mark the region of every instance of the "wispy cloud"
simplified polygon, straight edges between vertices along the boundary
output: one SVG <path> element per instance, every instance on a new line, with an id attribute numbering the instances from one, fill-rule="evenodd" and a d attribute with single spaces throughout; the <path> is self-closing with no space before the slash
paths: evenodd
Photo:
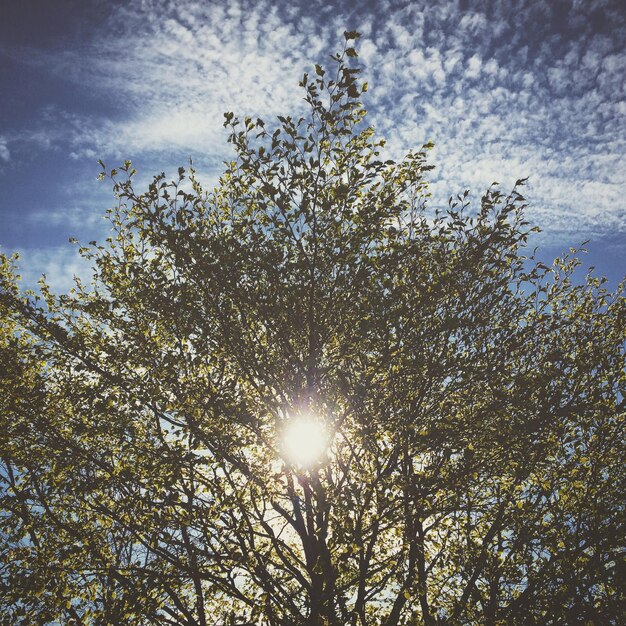
<path id="1" fill-rule="evenodd" d="M 90 264 L 79 255 L 76 247 L 62 246 L 53 246 L 36 249 L 26 249 L 18 250 L 21 258 L 18 262 L 18 273 L 21 277 L 24 288 L 38 290 L 37 283 L 44 274 L 47 283 L 55 293 L 67 293 L 75 284 L 75 276 L 84 277 L 90 275 Z"/>
<path id="2" fill-rule="evenodd" d="M 615 15 L 609 3 L 587 3 L 566 11 L 560 3 L 533 2 L 517 13 L 506 3 L 494 5 L 488 18 L 486 5 L 462 12 L 436 7 L 431 12 L 427 29 L 416 19 L 422 42 L 409 41 L 404 33 L 409 30 L 416 4 L 398 11 L 370 37 L 377 56 L 368 60 L 368 73 L 373 74 L 373 108 L 378 128 L 389 137 L 397 154 L 411 146 L 432 138 L 439 145 L 432 160 L 443 165 L 434 176 L 439 199 L 455 191 L 454 185 L 480 190 L 495 179 L 509 187 L 517 177 L 531 176 L 532 218 L 548 231 L 550 238 L 567 238 L 625 229 L 623 193 L 626 189 L 624 173 L 624 72 L 623 27 L 608 28 L 606 33 L 593 32 L 589 16 L 600 10 L 614 25 L 623 24 L 623 15 Z M 384 41 L 395 38 L 396 46 L 385 48 Z M 440 66 L 446 74 L 442 82 Z"/>
<path id="3" fill-rule="evenodd" d="M 30 212 L 24 220 L 30 225 L 38 227 L 44 226 L 58 226 L 62 225 L 66 226 L 69 232 L 74 233 L 78 229 L 83 229 L 87 228 L 91 231 L 108 229 L 108 223 L 103 215 L 102 207 L 88 208 L 84 206 L 75 206 L 59 208 L 41 209 Z"/>
<path id="4" fill-rule="evenodd" d="M 568 3 L 529 0 L 519 9 L 512 3 L 472 2 L 398 2 L 387 0 L 369 5 L 271 2 L 217 2 L 147 0 L 117 6 L 80 47 L 61 50 L 22 50 L 23 63 L 45 65 L 63 79 L 101 93 L 113 112 L 109 117 L 58 108 L 52 115 L 57 125 L 48 135 L 76 158 L 100 156 L 118 159 L 151 153 L 154 159 L 169 160 L 176 154 L 202 155 L 216 165 L 228 155 L 221 123 L 226 109 L 268 118 L 301 107 L 301 93 L 297 86 L 301 73 L 341 45 L 343 28 L 357 28 L 365 34 L 358 48 L 372 90 L 366 103 L 378 132 L 387 138 L 394 157 L 427 141 L 435 140 L 433 187 L 433 202 L 443 203 L 449 195 L 470 186 L 478 194 L 495 179 L 508 188 L 519 177 L 530 176 L 531 217 L 554 239 L 586 238 L 589 234 L 626 231 L 624 215 L 625 97 L 624 14 L 618 3 L 607 0 Z"/>
<path id="5" fill-rule="evenodd" d="M 251 114 L 267 116 L 293 108 L 301 97 L 297 85 L 304 68 L 319 60 L 331 39 L 333 43 L 340 41 L 340 27 L 330 34 L 310 18 L 300 21 L 297 9 L 292 18 L 266 1 L 251 6 L 235 2 L 223 6 L 213 3 L 144 2 L 143 7 L 132 4 L 115 11 L 90 42 L 79 50 L 48 51 L 22 50 L 22 61 L 41 67 L 44 63 L 59 76 L 101 91 L 121 114 L 114 119 L 104 120 L 97 116 L 58 111 L 58 121 L 68 132 L 76 151 L 92 150 L 119 155 L 129 152 L 186 150 L 191 151 L 225 151 L 221 125 L 225 110 L 240 110 Z"/>
<path id="6" fill-rule="evenodd" d="M 0 162 L 5 162 L 5 163 L 9 161 L 11 157 L 9 149 L 7 144 L 7 140 L 3 137 L 0 136 Z"/>

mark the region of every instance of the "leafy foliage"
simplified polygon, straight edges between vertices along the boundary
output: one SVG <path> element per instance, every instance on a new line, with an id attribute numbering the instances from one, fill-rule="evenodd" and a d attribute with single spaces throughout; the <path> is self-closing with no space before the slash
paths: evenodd
<path id="1" fill-rule="evenodd" d="M 428 145 L 397 162 L 381 159 L 383 144 L 365 124 L 361 97 L 366 88 L 349 60 L 356 55 L 353 31 L 330 71 L 319 66 L 302 80 L 310 113 L 304 118 L 281 117 L 273 132 L 262 121 L 225 115 L 235 155 L 214 191 L 204 192 L 191 168 L 169 183 L 159 174 L 144 193 L 134 191 L 131 163 L 109 173 L 119 204 L 108 213 L 114 232 L 104 245 L 91 244 L 80 250 L 94 265 L 92 282 L 56 298 L 43 283 L 40 297 L 18 292 L 13 259 L 3 258 L 0 270 L 1 534 L 0 623 L 149 624 L 195 625 L 222 624 L 617 624 L 625 579 L 624 505 L 626 493 L 624 413 L 626 299 L 589 274 L 584 285 L 571 280 L 578 261 L 565 256 L 549 268 L 522 255 L 531 230 L 524 218 L 523 180 L 508 196 L 492 186 L 473 211 L 466 192 L 438 214 L 425 210 Z M 308 469 L 281 459 L 281 431 L 291 417 L 309 413 L 324 419 L 333 439 L 326 456 Z"/>

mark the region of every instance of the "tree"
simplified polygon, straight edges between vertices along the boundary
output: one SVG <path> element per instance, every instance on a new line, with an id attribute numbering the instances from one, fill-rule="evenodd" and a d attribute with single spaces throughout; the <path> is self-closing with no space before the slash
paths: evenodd
<path id="1" fill-rule="evenodd" d="M 309 112 L 302 118 L 281 117 L 273 132 L 260 120 L 225 115 L 235 155 L 214 191 L 204 192 L 191 167 L 169 183 L 161 173 L 143 194 L 134 190 L 131 163 L 109 173 L 119 205 L 108 213 L 114 234 L 102 245 L 93 242 L 80 250 L 94 264 L 91 285 L 79 281 L 68 295 L 54 296 L 43 282 L 40 296 L 18 291 L 14 259 L 2 261 L 0 360 L 2 520 L 1 623 L 330 625 L 349 624 L 617 624 L 624 599 L 626 482 L 624 416 L 626 300 L 622 285 L 613 295 L 590 273 L 582 285 L 571 276 L 579 262 L 567 256 L 548 267 L 523 254 L 532 229 L 524 219 L 523 180 L 507 196 L 493 185 L 474 210 L 465 192 L 440 213 L 427 209 L 427 145 L 398 162 L 381 159 L 383 145 L 366 125 L 357 67 L 351 66 L 357 33 L 346 33 L 346 48 L 333 58 L 332 76 L 319 66 L 302 80 Z M 323 433 L 323 454 L 307 458 L 289 453 L 283 441 L 292 426 L 304 423 L 307 438 Z"/>

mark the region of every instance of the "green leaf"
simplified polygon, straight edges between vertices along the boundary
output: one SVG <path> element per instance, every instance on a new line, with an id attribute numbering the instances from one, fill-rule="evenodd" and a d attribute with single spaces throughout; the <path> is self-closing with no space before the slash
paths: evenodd
<path id="1" fill-rule="evenodd" d="M 578 261 L 566 254 L 550 267 L 534 260 L 526 247 L 531 232 L 519 192 L 451 193 L 448 209 L 429 207 L 427 143 L 398 160 L 388 158 L 358 99 L 368 86 L 359 87 L 351 46 L 330 61 L 334 78 L 303 84 L 302 97 L 267 129 L 257 117 L 224 114 L 233 153 L 218 181 L 206 190 L 190 167 L 187 182 L 158 173 L 146 187 L 130 176 L 114 182 L 105 243 L 79 248 L 92 269 L 69 293 L 54 294 L 43 277 L 38 294 L 21 290 L 16 257 L 0 254 L 0 502 L 4 585 L 0 605 L 6 623 L 66 623 L 71 605 L 85 623 L 155 624 L 163 615 L 197 622 L 200 594 L 211 623 L 299 623 L 312 588 L 322 588 L 328 623 L 345 624 L 345 600 L 364 594 L 368 624 L 389 622 L 389 601 L 405 605 L 398 622 L 421 620 L 415 588 L 433 603 L 431 611 L 453 623 L 482 624 L 519 616 L 518 622 L 568 624 L 580 615 L 606 625 L 619 622 L 624 490 L 624 285 L 610 295 L 599 279 L 575 277 Z"/>

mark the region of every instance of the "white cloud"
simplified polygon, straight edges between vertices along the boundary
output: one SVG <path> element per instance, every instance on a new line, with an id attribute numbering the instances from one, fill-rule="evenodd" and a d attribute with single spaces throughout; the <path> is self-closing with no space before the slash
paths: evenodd
<path id="1" fill-rule="evenodd" d="M 467 31 L 473 35 L 477 35 L 484 30 L 488 23 L 485 15 L 481 13 L 467 13 L 462 16 L 459 22 L 459 27 Z"/>
<path id="2" fill-rule="evenodd" d="M 480 74 L 482 63 L 480 56 L 475 54 L 468 59 L 467 65 L 466 76 L 470 78 L 476 78 Z"/>
<path id="3" fill-rule="evenodd" d="M 0 162 L 7 162 L 10 160 L 11 156 L 7 143 L 7 140 L 0 136 Z"/>
<path id="4" fill-rule="evenodd" d="M 624 198 L 624 68 L 626 61 L 619 28 L 599 36 L 591 31 L 589 15 L 602 6 L 599 2 L 575 3 L 564 18 L 549 1 L 529 0 L 526 11 L 512 11 L 508 3 L 490 3 L 490 13 L 475 2 L 473 11 L 459 12 L 456 3 L 382 2 L 360 11 L 356 19 L 337 4 L 231 1 L 227 3 L 190 1 L 146 0 L 114 7 L 102 29 L 81 50 L 25 51 L 23 58 L 114 100 L 119 114 L 107 120 L 94 115 L 50 110 L 42 128 L 30 131 L 29 141 L 69 142 L 68 155 L 122 159 L 148 153 L 169 164 L 178 155 L 203 155 L 216 164 L 229 155 L 222 126 L 223 111 L 262 116 L 269 122 L 277 113 L 295 113 L 303 101 L 297 85 L 302 73 L 342 45 L 342 29 L 355 27 L 367 35 L 357 45 L 371 89 L 365 102 L 378 131 L 389 140 L 389 153 L 397 157 L 410 148 L 434 139 L 438 147 L 433 155 L 433 202 L 443 204 L 449 195 L 470 184 L 478 194 L 495 179 L 508 187 L 518 178 L 530 176 L 531 217 L 554 236 L 587 238 L 585 234 L 623 230 Z M 606 19 L 617 19 L 605 3 Z"/>
<path id="5" fill-rule="evenodd" d="M 57 226 L 64 225 L 68 230 L 68 234 L 75 234 L 76 230 L 81 229 L 88 228 L 93 231 L 99 228 L 104 229 L 107 224 L 101 208 L 95 207 L 91 208 L 72 206 L 74 207 L 67 207 L 43 210 L 36 210 L 27 214 L 25 221 L 29 224 L 35 226 Z"/>
<path id="6" fill-rule="evenodd" d="M 22 287 L 28 289 L 38 290 L 37 283 L 44 273 L 46 281 L 54 293 L 67 293 L 75 284 L 74 277 L 77 276 L 88 282 L 91 272 L 89 263 L 79 255 L 77 249 L 69 245 L 65 246 L 46 247 L 35 249 L 24 249 L 18 250 L 21 258 L 18 264 L 18 273 L 22 278 Z"/>
<path id="7" fill-rule="evenodd" d="M 102 123 L 95 115 L 58 114 L 57 118 L 64 126 L 62 138 L 72 137 L 74 154 L 119 153 L 123 151 L 164 150 L 179 147 L 191 150 L 223 150 L 221 127 L 224 111 L 235 110 L 268 117 L 292 108 L 300 99 L 297 83 L 305 69 L 318 60 L 331 40 L 338 42 L 333 31 L 319 32 L 313 20 L 286 22 L 269 3 L 261 2 L 251 9 L 232 2 L 227 8 L 201 3 L 186 3 L 182 9 L 167 3 L 145 2 L 143 11 L 136 7 L 120 7 L 113 12 L 102 33 L 80 51 L 69 49 L 61 52 L 29 50 L 22 55 L 24 61 L 46 68 L 65 78 L 115 96 L 125 112 L 124 118 Z"/>

